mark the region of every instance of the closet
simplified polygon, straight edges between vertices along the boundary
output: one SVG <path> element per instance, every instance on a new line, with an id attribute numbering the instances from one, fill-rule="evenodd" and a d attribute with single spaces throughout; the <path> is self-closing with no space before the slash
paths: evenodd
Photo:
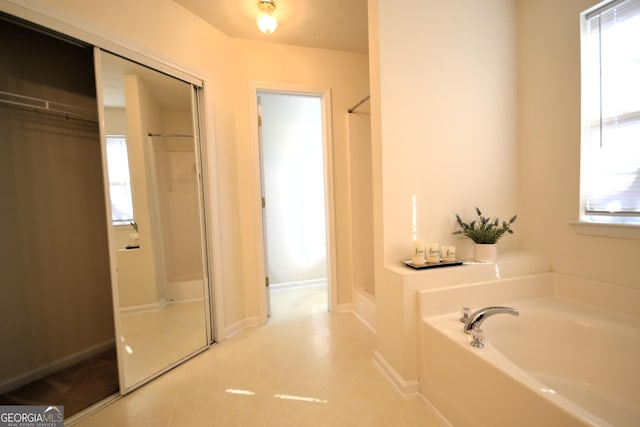
<path id="1" fill-rule="evenodd" d="M 4 14 L 0 13 L 0 130 L 0 392 L 0 405 L 63 405 L 66 419 L 113 395 L 130 392 L 206 348 L 213 342 L 200 151 L 199 92 L 202 86 L 188 82 L 66 36 Z M 121 141 L 133 200 L 129 216 L 116 217 L 113 196 L 120 182 L 110 175 L 107 139 L 115 136 Z"/>
<path id="2" fill-rule="evenodd" d="M 2 361 L 0 365 L 0 404 L 31 405 L 64 404 L 68 416 L 119 390 L 117 372 L 105 201 L 92 49 L 21 25 L 0 18 L 0 39 L 12 41 L 0 44 L 0 189 L 2 203 L 0 209 L 0 288 L 0 339 L 2 343 Z"/>

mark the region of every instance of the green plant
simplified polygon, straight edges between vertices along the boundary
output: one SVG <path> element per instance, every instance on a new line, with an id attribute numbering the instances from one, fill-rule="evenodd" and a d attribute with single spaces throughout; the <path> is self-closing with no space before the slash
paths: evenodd
<path id="1" fill-rule="evenodd" d="M 508 222 L 503 220 L 501 225 L 499 218 L 485 217 L 476 206 L 477 219 L 468 223 L 463 222 L 458 214 L 456 214 L 457 223 L 461 229 L 454 232 L 453 234 L 462 234 L 476 243 L 483 244 L 495 244 L 505 233 L 514 234 L 511 225 L 516 221 L 517 214 L 510 218 Z"/>
<path id="2" fill-rule="evenodd" d="M 129 221 L 130 224 L 135 231 L 136 232 L 138 232 L 138 225 L 136 221 L 132 220 L 133 221 Z"/>

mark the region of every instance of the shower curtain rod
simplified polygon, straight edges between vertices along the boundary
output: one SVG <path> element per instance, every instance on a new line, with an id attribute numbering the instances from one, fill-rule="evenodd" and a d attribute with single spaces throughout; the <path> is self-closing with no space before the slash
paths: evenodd
<path id="1" fill-rule="evenodd" d="M 168 134 L 152 133 L 148 133 L 148 136 L 151 137 L 176 137 L 193 138 L 193 135 L 185 134 Z"/>
<path id="2" fill-rule="evenodd" d="M 370 95 L 368 95 L 365 97 L 355 105 L 352 108 L 348 109 L 348 113 L 352 113 L 361 105 L 365 102 L 370 99 Z"/>

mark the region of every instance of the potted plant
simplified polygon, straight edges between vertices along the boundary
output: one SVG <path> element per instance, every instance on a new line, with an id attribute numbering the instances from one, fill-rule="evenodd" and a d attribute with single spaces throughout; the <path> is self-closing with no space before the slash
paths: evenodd
<path id="1" fill-rule="evenodd" d="M 496 245 L 497 241 L 507 233 L 513 235 L 513 231 L 510 226 L 515 222 L 517 215 L 512 216 L 508 221 L 501 221 L 496 217 L 485 217 L 477 206 L 476 208 L 477 218 L 469 223 L 463 222 L 457 213 L 456 218 L 459 229 L 452 234 L 462 234 L 470 239 L 475 243 L 474 250 L 474 260 L 481 262 L 497 262 L 497 249 Z"/>

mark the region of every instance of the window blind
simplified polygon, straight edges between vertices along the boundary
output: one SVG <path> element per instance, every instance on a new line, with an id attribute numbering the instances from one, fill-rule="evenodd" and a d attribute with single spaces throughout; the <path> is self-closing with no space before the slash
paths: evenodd
<path id="1" fill-rule="evenodd" d="M 588 125 L 586 193 L 586 215 L 640 216 L 640 0 L 616 0 L 586 14 L 586 32 L 583 36 L 584 49 L 583 76 L 589 88 L 583 101 L 583 115 L 586 111 Z"/>

